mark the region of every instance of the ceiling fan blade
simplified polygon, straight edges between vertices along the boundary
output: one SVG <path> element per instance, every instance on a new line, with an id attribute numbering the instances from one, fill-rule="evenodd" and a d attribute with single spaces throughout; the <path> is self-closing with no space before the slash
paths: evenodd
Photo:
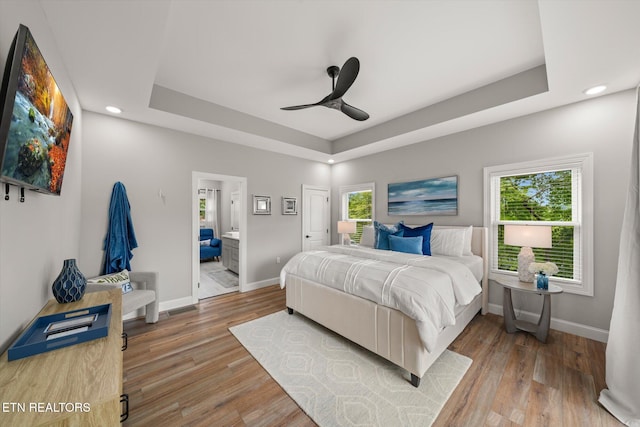
<path id="1" fill-rule="evenodd" d="M 281 107 L 281 110 L 287 110 L 287 111 L 303 109 L 306 108 L 323 105 L 326 101 L 330 100 L 330 95 L 328 95 L 320 101 L 316 103 L 293 106 L 285 107 Z"/>
<path id="2" fill-rule="evenodd" d="M 330 99 L 337 99 L 343 96 L 346 92 L 351 86 L 354 82 L 359 72 L 360 65 L 359 60 L 355 57 L 350 57 L 345 63 L 339 73 L 336 85 L 334 91 L 330 94 Z"/>
<path id="3" fill-rule="evenodd" d="M 285 110 L 289 111 L 292 110 L 296 110 L 303 109 L 320 105 L 319 103 L 314 103 L 316 104 L 309 104 L 293 106 L 285 107 L 281 107 L 281 110 Z"/>
<path id="4" fill-rule="evenodd" d="M 369 114 L 364 111 L 350 105 L 343 101 L 341 106 L 341 110 L 343 113 L 356 120 L 361 121 L 367 120 L 369 118 Z"/>

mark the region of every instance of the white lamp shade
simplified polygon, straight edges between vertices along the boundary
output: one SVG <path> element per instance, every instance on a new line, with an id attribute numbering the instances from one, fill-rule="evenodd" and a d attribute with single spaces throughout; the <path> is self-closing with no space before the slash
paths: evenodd
<path id="1" fill-rule="evenodd" d="M 548 248 L 552 248 L 552 237 L 551 226 L 519 225 L 504 225 L 504 243 L 508 245 L 525 247 Z"/>
<path id="2" fill-rule="evenodd" d="M 338 221 L 337 227 L 338 229 L 338 233 L 343 234 L 351 234 L 356 232 L 356 222 L 346 221 Z"/>

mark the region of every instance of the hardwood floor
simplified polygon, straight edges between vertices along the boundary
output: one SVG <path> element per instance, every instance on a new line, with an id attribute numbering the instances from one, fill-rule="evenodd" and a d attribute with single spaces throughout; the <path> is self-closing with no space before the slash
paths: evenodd
<path id="1" fill-rule="evenodd" d="M 162 314 L 157 324 L 148 325 L 142 320 L 124 322 L 124 329 L 129 335 L 129 347 L 124 354 L 124 391 L 130 397 L 130 416 L 124 426 L 283 426 L 311 426 L 315 425 L 230 333 L 227 328 L 285 308 L 285 293 L 277 285 L 251 292 L 228 294 L 202 301 L 192 309 Z M 604 388 L 605 344 L 552 330 L 545 345 L 526 333 L 505 334 L 501 316 L 479 314 L 449 348 L 473 359 L 473 363 L 436 420 L 435 426 L 622 426 L 596 402 L 599 391 Z"/>

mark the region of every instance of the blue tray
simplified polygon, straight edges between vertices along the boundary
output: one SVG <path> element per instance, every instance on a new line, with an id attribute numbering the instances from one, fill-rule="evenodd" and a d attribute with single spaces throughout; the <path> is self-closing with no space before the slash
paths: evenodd
<path id="1" fill-rule="evenodd" d="M 107 336 L 110 322 L 111 312 L 111 304 L 105 304 L 92 307 L 69 311 L 67 312 L 44 316 L 37 318 L 28 329 L 24 331 L 12 346 L 8 350 L 8 360 L 10 361 L 58 349 Z M 44 331 L 50 323 L 57 322 L 91 314 L 98 314 L 97 318 L 87 330 L 69 335 L 47 340 L 47 335 Z"/>

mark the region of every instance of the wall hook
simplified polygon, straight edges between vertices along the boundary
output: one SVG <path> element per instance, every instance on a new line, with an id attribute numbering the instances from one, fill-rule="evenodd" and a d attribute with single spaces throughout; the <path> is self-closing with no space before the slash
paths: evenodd
<path id="1" fill-rule="evenodd" d="M 10 195 L 9 197 L 10 191 L 10 186 L 7 182 L 5 185 L 5 196 L 4 198 L 7 202 L 10 198 Z"/>
<path id="2" fill-rule="evenodd" d="M 24 187 L 21 187 L 20 191 L 21 197 L 20 195 L 20 200 L 18 200 L 22 203 L 24 203 L 25 199 L 24 194 Z"/>

